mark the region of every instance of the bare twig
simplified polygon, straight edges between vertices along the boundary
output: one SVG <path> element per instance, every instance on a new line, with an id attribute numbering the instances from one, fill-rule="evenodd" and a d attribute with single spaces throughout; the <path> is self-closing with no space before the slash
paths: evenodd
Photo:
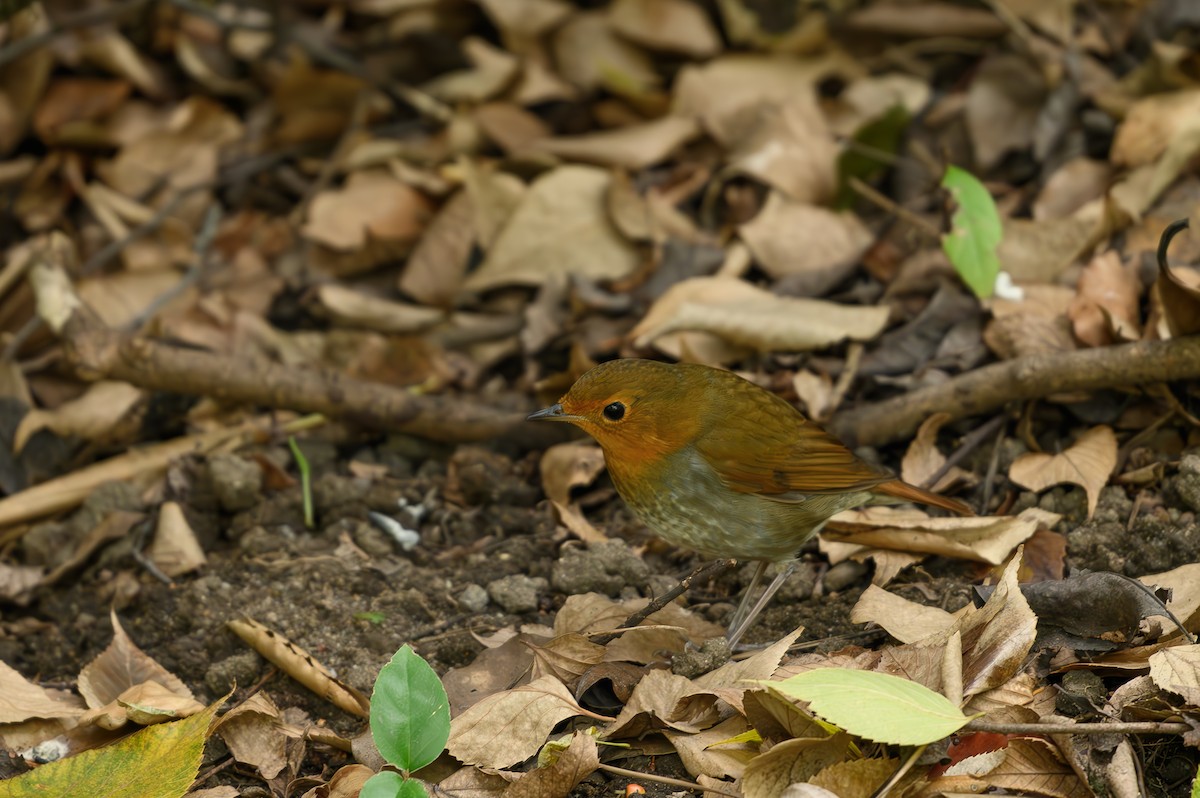
<path id="1" fill-rule="evenodd" d="M 897 216 L 935 239 L 940 237 L 941 231 L 934 225 L 875 189 L 857 177 L 850 177 L 848 181 L 849 187 L 862 196 L 882 209 Z"/>
<path id="2" fill-rule="evenodd" d="M 645 607 L 629 616 L 622 624 L 621 629 L 625 630 L 634 628 L 651 615 L 660 610 L 685 593 L 695 584 L 703 584 L 713 577 L 736 564 L 737 560 L 721 559 L 710 562 L 698 567 L 680 581 L 676 586 L 649 602 Z M 593 638 L 592 642 L 603 645 L 620 636 L 620 631 Z"/>
<path id="3" fill-rule="evenodd" d="M 955 419 L 992 412 L 1012 401 L 1035 399 L 1059 393 L 1137 386 L 1169 381 L 1200 378 L 1200 335 L 1162 341 L 1142 342 L 1092 349 L 1036 355 L 986 366 L 939 384 L 872 405 L 839 414 L 832 422 L 832 429 L 850 445 L 878 445 L 911 436 L 923 420 L 934 413 L 945 412 Z"/>
<path id="4" fill-rule="evenodd" d="M 999 414 L 964 436 L 958 448 L 948 456 L 941 467 L 921 483 L 920 487 L 930 489 L 935 485 L 955 466 L 961 462 L 990 435 L 1004 424 L 1007 418 L 1005 414 Z"/>
<path id="5" fill-rule="evenodd" d="M 102 6 L 57 20 L 50 30 L 12 42 L 0 49 L 0 68 L 5 66 L 51 43 L 60 36 L 71 31 L 109 22 L 129 12 L 148 4 L 150 0 L 129 0 L 110 6 Z"/>
<path id="6" fill-rule="evenodd" d="M 741 794 L 716 787 L 706 787 L 697 783 L 653 774 L 635 771 L 605 764 L 599 764 L 597 769 L 614 774 L 644 781 L 649 781 L 701 792 L 709 792 L 729 796 L 733 798 L 742 798 Z"/>
<path id="7" fill-rule="evenodd" d="M 1088 722 L 1007 723 L 980 721 L 972 721 L 963 729 L 967 731 L 988 732 L 1003 734 L 1030 734 L 1034 735 L 1075 734 L 1095 735 L 1100 734 L 1136 734 L 1175 735 L 1189 733 L 1193 729 L 1189 724 L 1180 722 Z"/>

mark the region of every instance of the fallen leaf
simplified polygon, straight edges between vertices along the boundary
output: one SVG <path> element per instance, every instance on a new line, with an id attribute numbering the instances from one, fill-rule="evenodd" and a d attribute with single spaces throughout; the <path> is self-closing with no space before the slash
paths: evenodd
<path id="1" fill-rule="evenodd" d="M 1052 486 L 1067 483 L 1079 485 L 1087 492 L 1088 518 L 1094 514 L 1100 491 L 1107 482 L 1117 461 L 1117 441 L 1111 428 L 1103 425 L 1094 427 L 1082 434 L 1073 445 L 1059 454 L 1027 453 L 1017 458 L 1010 468 L 1009 475 L 1013 482 L 1034 491 L 1040 491 Z"/>
<path id="2" fill-rule="evenodd" d="M 617 36 L 606 15 L 598 12 L 578 12 L 554 33 L 552 44 L 560 74 L 573 85 L 587 91 L 603 88 L 617 94 L 636 98 L 645 96 L 659 84 L 660 79 L 648 56 L 635 45 Z"/>
<path id="3" fill-rule="evenodd" d="M 850 619 L 853 623 L 876 623 L 892 636 L 903 643 L 909 643 L 926 638 L 948 629 L 954 623 L 954 615 L 942 609 L 916 603 L 873 585 L 869 585 L 851 610 Z"/>
<path id="4" fill-rule="evenodd" d="M 423 195 L 395 177 L 390 171 L 371 169 L 352 173 L 343 187 L 321 192 L 312 199 L 302 233 L 306 238 L 337 250 L 357 250 L 373 238 L 415 242 L 432 214 L 430 204 Z"/>
<path id="5" fill-rule="evenodd" d="M 590 485 L 604 469 L 605 464 L 603 452 L 598 446 L 588 443 L 569 442 L 552 446 L 545 450 L 539 463 L 539 468 L 544 492 L 551 501 L 568 506 L 571 502 L 571 491 L 575 488 Z"/>
<path id="6" fill-rule="evenodd" d="M 947 413 L 936 413 L 923 422 L 903 458 L 901 468 L 901 478 L 910 484 L 922 485 L 945 465 L 946 459 L 937 447 L 937 435 L 941 427 L 951 419 Z M 942 493 L 968 477 L 968 472 L 954 465 L 929 489 L 936 493 Z"/>
<path id="7" fill-rule="evenodd" d="M 966 123 L 974 148 L 975 159 L 981 172 L 990 171 L 1008 151 L 1026 149 L 1032 145 L 1036 121 L 1046 98 L 1046 89 L 1041 71 L 1025 57 L 1009 53 L 1001 53 L 984 59 L 968 87 L 965 110 Z"/>
<path id="8" fill-rule="evenodd" d="M 728 157 L 727 173 L 747 175 L 771 186 L 797 202 L 818 203 L 828 201 L 833 195 L 837 181 L 837 160 L 840 150 L 812 91 L 799 91 L 784 104 L 764 103 L 752 107 L 737 117 L 735 124 L 742 129 L 730 133 L 736 142 Z M 810 235 L 808 243 L 824 242 L 822 237 Z"/>
<path id="9" fill-rule="evenodd" d="M 636 170 L 645 168 L 666 159 L 683 144 L 699 135 L 700 131 L 694 119 L 680 116 L 665 116 L 658 120 L 573 136 L 539 138 L 529 144 L 528 151 L 548 153 L 566 159 Z"/>
<path id="10" fill-rule="evenodd" d="M 1114 250 L 1109 250 L 1092 259 L 1080 274 L 1076 297 L 1068 312 L 1076 337 L 1087 346 L 1104 346 L 1116 341 L 1133 341 L 1140 337 L 1140 310 L 1139 295 L 1141 284 L 1135 265 L 1124 265 L 1120 254 Z"/>
<path id="11" fill-rule="evenodd" d="M 480 268 L 468 276 L 463 287 L 466 291 L 477 292 L 512 284 L 539 285 L 548 275 L 560 273 L 574 274 L 593 280 L 619 279 L 631 273 L 639 263 L 638 252 L 618 234 L 607 217 L 605 199 L 611 179 L 609 172 L 592 167 L 573 165 L 560 167 L 540 177 L 530 188 L 499 234 Z"/>
<path id="12" fill-rule="evenodd" d="M 739 233 L 764 271 L 774 278 L 802 276 L 807 295 L 820 296 L 842 281 L 853 269 L 875 238 L 855 214 L 848 212 L 837 212 L 791 200 L 774 192 L 756 217 L 739 228 Z"/>
<path id="13" fill-rule="evenodd" d="M 163 573 L 170 577 L 175 577 L 195 570 L 205 565 L 207 560 L 202 548 L 179 503 L 172 501 L 161 504 L 154 537 L 146 553 L 152 563 Z"/>
<path id="14" fill-rule="evenodd" d="M 32 409 L 21 420 L 14 434 L 12 446 L 14 451 L 19 453 L 31 437 L 40 430 L 48 428 L 60 436 L 77 436 L 87 440 L 103 440 L 111 436 L 117 427 L 143 398 L 143 391 L 127 383 L 111 381 L 100 381 L 90 385 L 82 396 L 60 405 L 52 410 Z"/>
<path id="15" fill-rule="evenodd" d="M 1180 645 L 1166 648 L 1151 655 L 1149 659 L 1149 675 L 1156 685 L 1162 689 L 1180 695 L 1192 707 L 1200 707 L 1200 645 Z"/>
<path id="16" fill-rule="evenodd" d="M 547 676 L 523 686 L 487 697 L 465 710 L 452 720 L 450 736 L 446 747 L 450 754 L 465 763 L 494 768 L 506 768 L 523 761 L 535 754 L 558 723 L 570 717 L 581 715 L 607 720 L 580 707 L 563 684 L 555 678 Z"/>
<path id="17" fill-rule="evenodd" d="M 1163 155 L 1171 142 L 1186 135 L 1200 126 L 1200 89 L 1191 88 L 1154 94 L 1134 102 L 1116 131 L 1110 153 L 1110 160 L 1117 166 L 1136 167 L 1150 164 Z"/>
<path id="18" fill-rule="evenodd" d="M 826 347 L 844 340 L 869 340 L 880 334 L 887 322 L 890 313 L 886 307 L 842 305 L 818 300 L 779 297 L 739 280 L 715 277 L 697 277 L 675 284 L 657 301 L 630 334 L 635 346 L 642 348 L 668 333 L 682 330 L 711 332 L 731 343 L 763 351 L 776 350 L 805 351 Z"/>
<path id="19" fill-rule="evenodd" d="M 1086 204 L 1102 198 L 1112 179 L 1113 169 L 1108 163 L 1079 156 L 1066 162 L 1051 174 L 1034 201 L 1032 209 L 1033 220 L 1067 219 Z"/>
<path id="20" fill-rule="evenodd" d="M 615 31 L 627 39 L 650 49 L 679 53 L 692 58 L 703 59 L 717 54 L 722 48 L 721 40 L 704 9 L 689 0 L 617 0 L 608 7 L 608 19 Z"/>
<path id="21" fill-rule="evenodd" d="M 423 86 L 423 90 L 433 96 L 448 103 L 480 103 L 496 96 L 515 80 L 519 70 L 519 61 L 514 55 L 496 47 L 477 37 L 465 37 L 460 46 L 463 54 L 472 67 L 443 74 Z"/>
<path id="22" fill-rule="evenodd" d="M 443 308 L 451 308 L 466 272 L 475 240 L 473 225 L 476 215 L 470 191 L 464 190 L 453 195 L 435 215 L 407 261 L 397 284 L 401 291 L 426 305 Z"/>

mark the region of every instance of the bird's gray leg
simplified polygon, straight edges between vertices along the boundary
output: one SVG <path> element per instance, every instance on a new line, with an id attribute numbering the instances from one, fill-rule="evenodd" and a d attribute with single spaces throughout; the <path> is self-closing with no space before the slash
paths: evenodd
<path id="1" fill-rule="evenodd" d="M 745 596 L 734 617 L 736 624 L 732 622 L 726 635 L 731 651 L 743 635 L 750 627 L 758 615 L 797 568 L 799 563 L 796 558 L 787 562 L 786 566 L 772 581 L 748 612 L 743 611 L 749 603 L 751 591 L 761 579 L 769 563 L 760 562 Z"/>

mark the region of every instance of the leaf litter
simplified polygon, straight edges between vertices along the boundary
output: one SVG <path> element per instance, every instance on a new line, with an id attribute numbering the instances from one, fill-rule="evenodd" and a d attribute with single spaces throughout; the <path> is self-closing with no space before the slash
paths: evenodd
<path id="1" fill-rule="evenodd" d="M 585 796 L 613 790 L 639 772 L 657 797 L 679 787 L 648 781 L 657 769 L 718 794 L 775 796 L 807 789 L 866 796 L 891 779 L 895 795 L 997 789 L 1056 797 L 1108 792 L 1172 795 L 1162 763 L 1183 760 L 1196 776 L 1198 699 L 1195 633 L 1200 469 L 1195 415 L 1196 245 L 1186 232 L 1156 253 L 1160 232 L 1176 219 L 1198 220 L 1193 162 L 1200 145 L 1194 47 L 1182 12 L 1057 3 L 890 3 L 774 14 L 760 3 L 616 0 L 582 9 L 552 0 L 487 0 L 476 5 L 354 2 L 328 9 L 265 10 L 221 3 L 98 4 L 86 12 L 48 0 L 0 8 L 0 186 L 7 194 L 0 320 L 7 332 L 0 423 L 10 454 L 0 460 L 0 589 L 9 754 L 60 738 L 74 768 L 118 726 L 153 721 L 181 743 L 137 735 L 96 752 L 103 767 L 171 761 L 161 795 L 186 792 L 217 701 L 237 684 L 239 702 L 215 731 L 252 776 L 214 773 L 190 795 L 221 795 L 256 781 L 283 795 L 296 778 L 353 797 L 365 778 L 354 715 L 388 653 L 407 639 L 445 675 L 457 726 L 448 753 L 419 776 L 444 791 Z M 729 659 L 715 645 L 746 572 L 736 568 L 612 638 L 621 625 L 696 563 L 648 536 L 617 500 L 596 447 L 532 432 L 518 420 L 596 362 L 635 354 L 731 367 L 825 421 L 918 388 L 949 396 L 991 359 L 1029 369 L 1050 355 L 1068 357 L 1052 388 L 1016 397 L 1004 381 L 980 389 L 1008 399 L 989 437 L 976 411 L 947 400 L 926 415 L 905 455 L 884 445 L 863 453 L 916 481 L 973 501 L 981 518 L 952 520 L 896 508 L 866 508 L 835 518 L 752 637 L 767 647 Z M 871 718 L 872 700 L 838 732 L 806 706 L 758 686 L 817 668 L 877 671 L 931 689 L 967 714 L 981 712 L 937 765 L 904 763 Z M 1012 285 L 980 278 L 975 302 L 939 251 L 952 203 L 936 186 L 952 164 L 978 177 L 1002 215 L 976 253 L 996 260 Z M 1017 737 L 984 730 L 989 721 L 1064 723 L 1092 718 L 1166 724 L 1159 749 L 1026 729 Z M 271 626 L 247 635 L 294 671 L 249 697 L 265 666 L 224 625 L 259 610 Z M 286 435 L 298 434 L 314 472 L 318 528 L 307 530 Z M 1077 673 L 1109 676 L 1081 711 L 1057 700 Z M 420 546 L 401 550 L 377 519 L 419 531 Z M 180 373 L 195 351 L 214 354 L 204 372 Z M 325 396 L 328 420 L 295 415 Z M 112 605 L 133 631 L 107 623 L 97 606 Z"/>

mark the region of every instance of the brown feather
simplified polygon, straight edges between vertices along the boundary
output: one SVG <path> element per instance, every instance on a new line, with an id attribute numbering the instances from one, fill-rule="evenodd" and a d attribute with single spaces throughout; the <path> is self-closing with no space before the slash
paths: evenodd
<path id="1" fill-rule="evenodd" d="M 975 516 L 974 511 L 964 503 L 954 499 L 936 494 L 897 479 L 874 486 L 873 492 L 908 501 L 939 507 L 962 516 Z"/>

